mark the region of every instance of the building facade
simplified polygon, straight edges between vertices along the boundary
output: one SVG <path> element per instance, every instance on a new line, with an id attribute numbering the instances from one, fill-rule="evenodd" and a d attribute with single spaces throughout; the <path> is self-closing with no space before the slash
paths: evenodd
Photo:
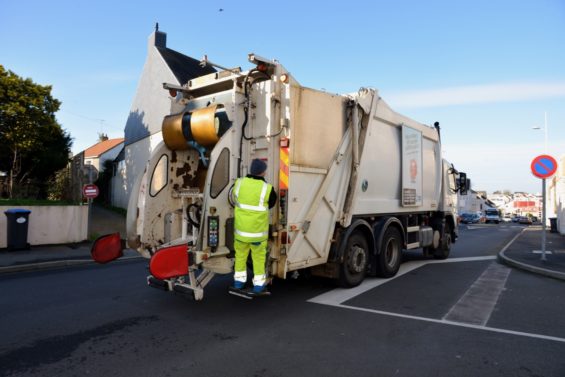
<path id="1" fill-rule="evenodd" d="M 557 229 L 558 232 L 565 235 L 565 155 L 562 155 L 558 162 L 558 169 L 555 175 L 549 179 L 547 179 L 547 218 L 555 218 Z M 547 225 L 550 225 L 549 220 Z"/>
<path id="2" fill-rule="evenodd" d="M 102 140 L 96 144 L 88 148 L 84 152 L 84 165 L 90 165 L 97 169 L 98 171 L 102 171 L 104 166 L 105 161 L 114 161 L 122 149 L 124 142 L 124 138 L 118 138 L 114 139 L 106 139 Z"/>
<path id="3" fill-rule="evenodd" d="M 166 33 L 156 30 L 149 36 L 147 56 L 124 130 L 125 141 L 124 150 L 116 161 L 115 173 L 112 182 L 112 205 L 123 208 L 127 208 L 130 194 L 137 177 L 144 172 L 145 166 L 153 150 L 162 140 L 161 127 L 164 116 L 170 114 L 171 98 L 167 90 L 163 89 L 163 83 L 183 85 L 193 78 L 215 72 L 211 66 L 201 67 L 199 61 L 168 48 L 166 44 Z"/>

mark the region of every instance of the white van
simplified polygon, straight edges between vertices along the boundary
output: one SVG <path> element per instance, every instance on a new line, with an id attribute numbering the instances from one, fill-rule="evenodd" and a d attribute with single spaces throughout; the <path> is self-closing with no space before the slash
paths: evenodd
<path id="1" fill-rule="evenodd" d="M 490 209 L 486 209 L 485 212 L 486 223 L 493 222 L 497 224 L 501 221 L 500 214 L 500 213 L 497 209 L 493 208 L 488 208 Z"/>

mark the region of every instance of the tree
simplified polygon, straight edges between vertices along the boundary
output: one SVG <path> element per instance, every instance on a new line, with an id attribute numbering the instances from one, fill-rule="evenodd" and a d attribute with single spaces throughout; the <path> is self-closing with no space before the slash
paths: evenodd
<path id="1" fill-rule="evenodd" d="M 8 172 L 8 186 L 9 196 L 12 197 L 14 184 L 21 183 L 25 180 L 34 180 L 45 182 L 68 163 L 70 149 L 72 142 L 70 135 L 56 122 L 55 114 L 61 105 L 60 101 L 52 97 L 51 92 L 52 86 L 44 86 L 34 83 L 30 78 L 24 79 L 0 65 L 0 170 Z M 46 196 L 45 187 L 39 190 L 41 196 Z"/>

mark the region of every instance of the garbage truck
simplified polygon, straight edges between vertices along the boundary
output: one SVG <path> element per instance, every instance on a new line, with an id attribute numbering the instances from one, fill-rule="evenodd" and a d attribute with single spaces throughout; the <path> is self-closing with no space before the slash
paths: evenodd
<path id="1" fill-rule="evenodd" d="M 457 193 L 466 191 L 466 176 L 443 158 L 439 123 L 428 126 L 395 112 L 374 89 L 362 88 L 355 93 L 339 95 L 302 86 L 284 66 L 277 61 L 249 53 L 250 70 L 224 68 L 204 58 L 201 63 L 215 66 L 216 72 L 195 78 L 183 85 L 163 83 L 171 98 L 171 112 L 162 121 L 162 141 L 152 152 L 143 174 L 137 177 L 127 209 L 127 245 L 149 260 L 147 282 L 150 286 L 187 295 L 201 301 L 207 284 L 217 275 L 234 273 L 234 202 L 232 193 L 236 179 L 249 173 L 251 161 L 257 158 L 267 163 L 266 179 L 278 193 L 277 205 L 271 210 L 266 268 L 269 283 L 306 269 L 311 275 L 331 278 L 344 287 L 356 287 L 368 276 L 392 277 L 398 272 L 403 251 L 419 249 L 426 256 L 443 259 L 449 256 L 452 243 L 458 239 Z M 93 244 L 91 255 L 97 262 L 106 263 L 121 256 L 125 243 L 117 233 L 101 237 Z"/>

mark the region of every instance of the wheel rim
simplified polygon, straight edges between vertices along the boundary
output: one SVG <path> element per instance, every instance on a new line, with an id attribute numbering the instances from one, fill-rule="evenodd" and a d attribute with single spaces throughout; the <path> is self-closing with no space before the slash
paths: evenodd
<path id="1" fill-rule="evenodd" d="M 399 251 L 398 253 L 399 248 L 398 243 L 393 239 L 389 239 L 386 245 L 385 252 L 385 258 L 387 266 L 393 268 L 396 264 L 398 259 Z"/>
<path id="2" fill-rule="evenodd" d="M 448 250 L 450 249 L 451 243 L 451 236 L 450 234 L 446 234 L 445 248 Z"/>
<path id="3" fill-rule="evenodd" d="M 366 255 L 365 250 L 361 247 L 357 245 L 353 245 L 349 254 L 348 263 L 349 270 L 354 273 L 358 273 L 362 272 L 365 266 L 366 262 Z"/>

